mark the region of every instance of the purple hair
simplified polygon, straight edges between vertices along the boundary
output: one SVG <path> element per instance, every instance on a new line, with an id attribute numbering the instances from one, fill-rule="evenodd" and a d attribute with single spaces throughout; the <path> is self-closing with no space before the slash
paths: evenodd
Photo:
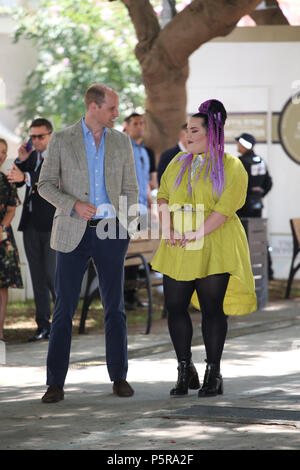
<path id="1" fill-rule="evenodd" d="M 206 179 L 210 169 L 210 180 L 213 186 L 213 193 L 219 196 L 222 194 L 225 184 L 225 176 L 223 159 L 224 155 L 224 126 L 226 118 L 226 112 L 224 106 L 220 101 L 212 99 L 204 102 L 198 108 L 199 114 L 207 115 L 207 145 L 205 154 L 205 158 L 195 179 L 194 185 L 199 177 L 207 160 L 208 160 L 206 171 L 204 179 Z M 191 165 L 193 158 L 193 154 L 189 153 L 185 153 L 177 158 L 176 161 L 184 161 L 177 176 L 174 186 L 178 187 L 182 181 L 182 177 L 187 167 L 189 167 L 188 189 L 190 196 L 192 191 L 190 178 L 191 174 Z"/>

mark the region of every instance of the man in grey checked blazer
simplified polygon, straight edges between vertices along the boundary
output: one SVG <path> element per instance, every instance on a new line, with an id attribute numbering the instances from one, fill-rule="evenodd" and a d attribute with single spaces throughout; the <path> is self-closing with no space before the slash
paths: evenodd
<path id="1" fill-rule="evenodd" d="M 127 329 L 123 293 L 124 261 L 129 242 L 129 236 L 126 230 L 132 223 L 135 216 L 127 217 L 119 202 L 125 199 L 128 209 L 138 201 L 138 190 L 132 148 L 128 136 L 113 129 L 114 120 L 118 115 L 118 96 L 111 88 L 96 84 L 88 88 L 85 97 L 86 112 L 83 119 L 63 131 L 54 133 L 49 143 L 43 167 L 40 176 L 38 188 L 39 194 L 56 207 L 51 237 L 51 247 L 57 251 L 56 290 L 56 301 L 51 329 L 47 361 L 47 391 L 41 400 L 47 403 L 56 402 L 64 398 L 63 388 L 68 368 L 71 343 L 72 321 L 79 298 L 82 280 L 91 257 L 98 272 L 99 285 L 105 316 L 106 354 L 108 372 L 113 385 L 113 392 L 119 396 L 131 396 L 134 392 L 126 380 L 128 364 L 127 349 Z M 100 237 L 99 227 L 105 223 L 115 222 L 115 230 L 112 236 Z M 107 213 L 100 207 L 109 208 Z"/>

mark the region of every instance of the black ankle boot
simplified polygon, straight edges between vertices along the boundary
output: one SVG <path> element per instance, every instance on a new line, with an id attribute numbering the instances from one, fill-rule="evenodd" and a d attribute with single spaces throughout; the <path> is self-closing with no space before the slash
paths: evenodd
<path id="1" fill-rule="evenodd" d="M 178 379 L 176 384 L 174 388 L 170 392 L 170 396 L 180 396 L 188 394 L 188 389 L 200 389 L 200 384 L 197 372 L 193 362 L 181 361 L 178 364 Z"/>
<path id="2" fill-rule="evenodd" d="M 199 397 L 211 396 L 215 396 L 219 394 L 223 394 L 223 381 L 222 376 L 220 373 L 220 367 L 215 364 L 207 364 L 205 373 L 204 380 L 202 387 L 199 391 L 198 394 Z"/>

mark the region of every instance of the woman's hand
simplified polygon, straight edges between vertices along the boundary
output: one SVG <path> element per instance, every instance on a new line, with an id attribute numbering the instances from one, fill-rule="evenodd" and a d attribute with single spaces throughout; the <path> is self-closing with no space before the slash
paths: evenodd
<path id="1" fill-rule="evenodd" d="M 194 241 L 199 240 L 201 239 L 203 235 L 200 230 L 196 230 L 198 231 L 188 231 L 183 234 L 182 238 L 179 243 L 180 248 L 181 247 L 185 247 L 188 243 Z"/>
<path id="2" fill-rule="evenodd" d="M 163 237 L 165 240 L 166 245 L 172 247 L 177 246 L 178 242 L 180 243 L 182 239 L 183 235 L 179 234 L 174 228 L 170 228 L 167 234 L 166 232 L 164 233 L 163 231 Z"/>
<path id="3" fill-rule="evenodd" d="M 228 217 L 220 213 L 213 211 L 205 220 L 203 224 L 195 231 L 189 231 L 185 232 L 180 243 L 180 247 L 185 247 L 188 243 L 192 241 L 201 240 L 205 236 L 209 234 L 217 229 L 226 222 Z"/>

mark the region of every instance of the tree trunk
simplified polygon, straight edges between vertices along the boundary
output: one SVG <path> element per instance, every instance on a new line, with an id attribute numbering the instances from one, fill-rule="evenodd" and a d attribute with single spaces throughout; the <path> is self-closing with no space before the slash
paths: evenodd
<path id="1" fill-rule="evenodd" d="M 189 73 L 188 61 L 180 68 L 169 68 L 165 63 L 166 59 L 162 53 L 160 67 L 157 73 L 157 81 L 152 73 L 147 70 L 143 70 L 143 79 L 146 91 L 146 102 L 145 106 L 146 116 L 146 133 L 145 140 L 154 151 L 156 155 L 157 160 L 161 152 L 171 147 L 177 143 L 179 134 L 181 127 L 186 121 L 187 116 L 186 111 L 187 100 L 186 91 L 186 83 Z"/>
<path id="2" fill-rule="evenodd" d="M 146 130 L 145 143 L 153 149 L 158 160 L 161 152 L 172 146 L 177 142 L 181 126 L 186 122 L 186 83 L 189 73 L 188 62 L 189 56 L 203 44 L 217 36 L 226 36 L 233 30 L 242 16 L 251 13 L 261 0 L 194 0 L 178 14 L 161 30 L 157 17 L 149 0 L 121 0 L 127 9 L 135 29 L 138 41 L 135 52 L 141 66 L 146 95 L 145 113 L 146 117 Z M 195 103 L 196 112 L 200 103 Z"/>

